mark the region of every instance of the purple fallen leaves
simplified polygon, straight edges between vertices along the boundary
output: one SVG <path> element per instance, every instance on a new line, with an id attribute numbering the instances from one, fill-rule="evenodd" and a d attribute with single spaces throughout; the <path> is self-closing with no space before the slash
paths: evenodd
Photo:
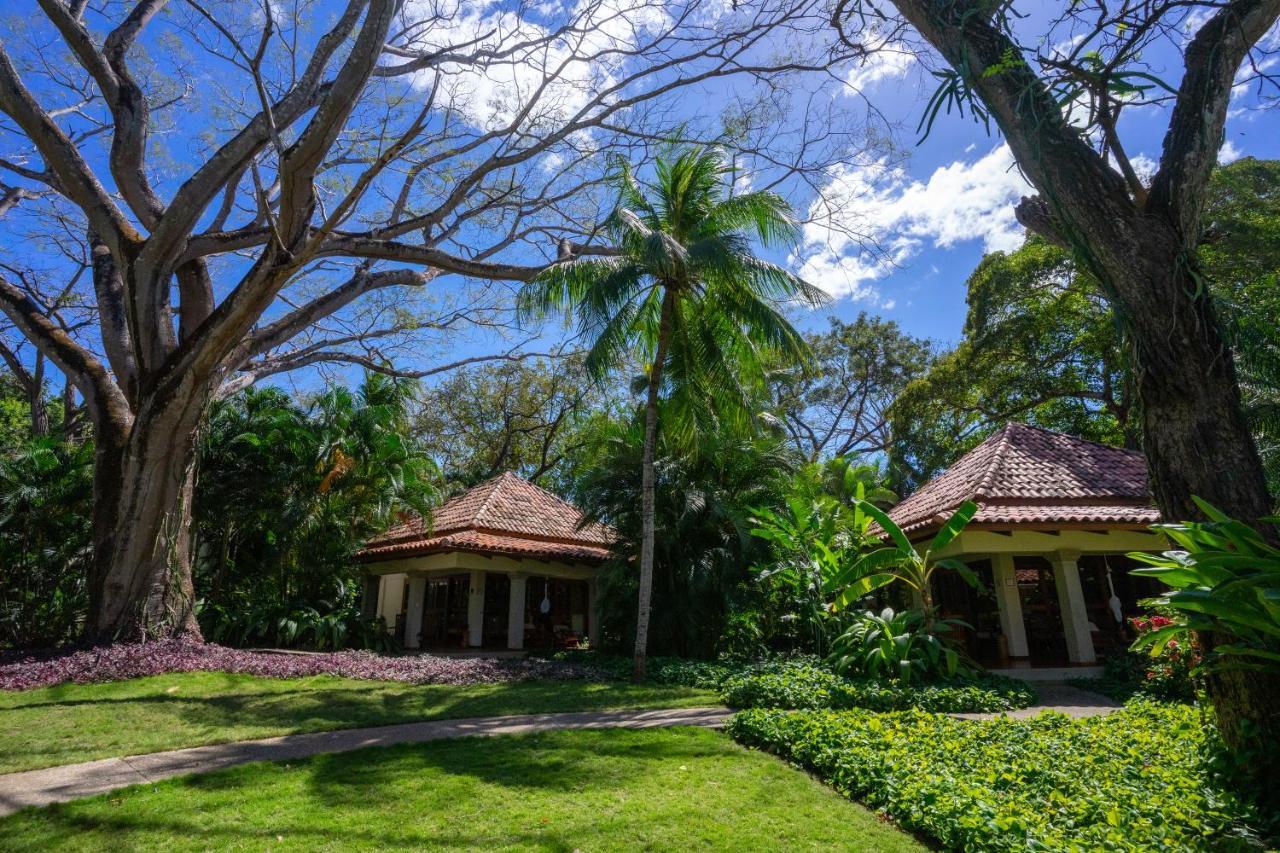
<path id="1" fill-rule="evenodd" d="M 9 653 L 0 658 L 0 690 L 22 690 L 68 683 L 80 684 L 112 681 L 177 672 L 224 672 L 283 678 L 326 675 L 417 684 L 468 685 L 534 679 L 605 680 L 610 677 L 599 670 L 582 665 L 532 659 L 450 658 L 425 655 L 390 657 L 359 650 L 316 654 L 284 654 L 243 650 L 179 640 L 168 640 L 137 644 L 121 644 L 76 651 L 35 654 Z"/>

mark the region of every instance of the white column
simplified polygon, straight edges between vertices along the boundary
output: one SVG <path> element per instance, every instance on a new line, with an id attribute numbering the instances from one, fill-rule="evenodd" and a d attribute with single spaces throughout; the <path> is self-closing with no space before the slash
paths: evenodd
<path id="1" fill-rule="evenodd" d="M 1015 573 L 1013 556 L 1009 554 L 997 554 L 992 557 L 993 579 L 1002 633 L 1006 639 L 1009 656 L 1013 658 L 1025 658 L 1029 655 L 1019 592 Z"/>
<path id="2" fill-rule="evenodd" d="M 473 647 L 480 647 L 483 642 L 483 634 L 485 571 L 476 570 L 470 573 L 470 584 L 468 608 L 469 645 Z"/>
<path id="3" fill-rule="evenodd" d="M 391 574 L 382 576 L 380 587 L 378 615 L 382 617 L 389 631 L 394 631 L 397 616 L 400 612 L 406 574 Z"/>
<path id="4" fill-rule="evenodd" d="M 527 577 L 524 573 L 510 573 L 508 627 L 507 648 L 513 650 L 523 650 L 525 618 L 525 608 Z"/>
<path id="5" fill-rule="evenodd" d="M 407 611 L 404 644 L 406 648 L 419 648 L 422 625 L 427 579 L 422 574 L 409 577 L 409 595 Z"/>
<path id="6" fill-rule="evenodd" d="M 599 632 L 598 599 L 598 581 L 594 577 L 589 580 L 588 597 L 588 642 L 592 650 L 598 650 L 600 641 Z"/>
<path id="7" fill-rule="evenodd" d="M 1097 662 L 1077 563 L 1080 552 L 1063 550 L 1053 553 L 1050 557 L 1053 568 L 1069 658 L 1072 662 L 1087 664 Z"/>

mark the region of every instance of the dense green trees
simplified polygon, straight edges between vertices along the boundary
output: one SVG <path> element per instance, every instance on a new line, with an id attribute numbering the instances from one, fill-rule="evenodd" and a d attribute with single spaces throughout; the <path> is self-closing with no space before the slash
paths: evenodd
<path id="1" fill-rule="evenodd" d="M 790 482 L 796 459 L 781 436 L 770 433 L 751 435 L 727 426 L 701 431 L 692 447 L 665 431 L 659 432 L 655 458 L 655 526 L 661 533 L 655 540 L 649 653 L 708 657 L 720 653 L 757 653 L 769 639 L 765 591 L 754 579 L 751 568 L 768 558 L 768 543 L 751 535 L 756 507 L 777 505 Z M 592 460 L 585 463 L 573 496 L 579 505 L 616 527 L 622 537 L 613 559 L 602 569 L 600 601 L 605 644 L 612 649 L 629 650 L 635 631 L 639 578 L 634 559 L 644 527 L 636 496 L 640 489 L 643 422 L 637 418 L 603 423 L 588 450 Z"/>
<path id="2" fill-rule="evenodd" d="M 350 558 L 368 537 L 386 528 L 403 509 L 428 513 L 436 495 L 435 466 L 407 427 L 414 384 L 371 373 L 357 391 L 335 386 L 302 403 L 275 388 L 250 389 L 214 404 L 201 430 L 198 474 L 193 494 L 195 586 L 202 625 L 213 639 L 234 643 L 324 646 L 376 642 L 382 638 L 358 614 L 359 571 Z M 13 437 L 0 455 L 0 646 L 47 646 L 75 640 L 88 609 L 87 579 L 91 564 L 92 443 L 26 434 Z"/>
<path id="3" fill-rule="evenodd" d="M 369 537 L 388 527 L 403 510 L 428 514 L 435 495 L 435 466 L 407 429 L 413 383 L 369 373 L 358 390 L 332 387 L 303 406 L 275 388 L 250 389 L 214 406 L 202 433 L 194 511 L 196 593 L 204 602 L 200 622 L 210 638 L 238 642 L 336 645 L 333 631 L 358 627 L 359 570 L 351 558 Z M 307 625 L 325 624 L 324 632 L 298 636 Z"/>
<path id="4" fill-rule="evenodd" d="M 469 486 L 508 470 L 561 495 L 572 491 L 576 467 L 592 420 L 608 402 L 605 391 L 585 374 L 580 355 L 557 358 L 490 363 L 456 371 L 432 387 L 424 389 L 419 403 L 414 406 L 413 432 L 437 462 L 447 483 Z"/>
<path id="5" fill-rule="evenodd" d="M 0 455 L 0 646 L 52 646 L 74 639 L 81 626 L 87 603 L 86 576 L 92 558 L 88 517 L 92 499 L 92 443 L 67 443 L 54 436 L 22 437 L 6 444 Z"/>
<path id="6" fill-rule="evenodd" d="M 619 164 L 612 182 L 620 198 L 606 225 L 615 253 L 605 257 L 570 257 L 548 268 L 520 292 L 520 311 L 529 318 L 555 311 L 572 312 L 590 346 L 585 365 L 597 379 L 628 357 L 638 356 L 646 366 L 645 424 L 641 458 L 641 534 L 639 540 L 638 611 L 635 627 L 635 679 L 644 678 L 655 547 L 655 468 L 660 400 L 666 390 L 669 432 L 678 423 L 688 430 L 714 419 L 750 419 L 751 387 L 762 383 L 772 352 L 796 361 L 804 359 L 805 343 L 778 309 L 788 299 L 819 305 L 826 296 L 785 269 L 755 256 L 751 243 L 784 248 L 796 242 L 797 229 L 786 201 L 771 191 L 732 194 L 733 168 L 713 149 L 688 148 L 657 159 L 652 184 L 641 183 L 626 164 Z"/>

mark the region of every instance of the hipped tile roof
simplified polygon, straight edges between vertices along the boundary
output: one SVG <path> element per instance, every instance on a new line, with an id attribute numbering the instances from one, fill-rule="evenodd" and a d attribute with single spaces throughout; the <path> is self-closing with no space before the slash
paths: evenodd
<path id="1" fill-rule="evenodd" d="M 583 513 L 571 504 L 512 473 L 508 472 L 484 482 L 448 500 L 434 512 L 430 528 L 421 517 L 414 516 L 394 526 L 371 542 L 357 557 L 363 561 L 374 561 L 450 551 L 457 551 L 575 562 L 600 562 L 607 558 L 616 534 L 608 527 L 594 522 L 582 525 Z"/>
<path id="2" fill-rule="evenodd" d="M 955 464 L 889 511 L 890 517 L 907 533 L 924 533 L 939 527 L 962 502 L 972 499 L 979 507 L 970 527 L 1048 526 L 1064 524 L 1087 524 L 1143 526 L 1160 521 L 1158 510 L 1152 506 L 1147 487 L 1147 468 L 1142 454 L 1011 421 L 961 458 Z"/>

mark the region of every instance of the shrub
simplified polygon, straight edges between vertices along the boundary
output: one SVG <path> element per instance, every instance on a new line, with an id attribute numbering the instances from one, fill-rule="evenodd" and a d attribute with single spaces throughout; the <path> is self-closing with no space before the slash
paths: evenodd
<path id="1" fill-rule="evenodd" d="M 1200 662 L 1201 657 L 1195 637 L 1190 635 L 1177 639 L 1172 639 L 1153 658 L 1149 653 L 1129 650 L 1118 650 L 1108 655 L 1101 679 L 1072 679 L 1073 684 L 1122 701 L 1133 696 L 1144 696 L 1164 701 L 1193 702 L 1196 698 L 1196 684 L 1193 674 Z M 1174 623 L 1168 617 L 1153 615 L 1128 620 L 1139 638 Z"/>
<path id="2" fill-rule="evenodd" d="M 669 685 L 686 686 L 704 689 L 718 689 L 724 681 L 736 672 L 740 671 L 743 665 L 724 661 L 710 661 L 660 656 L 647 658 L 646 675 L 650 682 Z M 617 679 L 626 679 L 631 677 L 633 662 L 631 658 L 620 655 L 610 655 L 588 650 L 565 650 L 552 653 L 548 658 L 552 661 L 586 666 Z"/>
<path id="3" fill-rule="evenodd" d="M 978 712 L 999 712 L 1027 707 L 1037 699 L 1034 689 L 1027 683 L 992 676 L 975 679 L 956 679 L 915 685 L 866 679 L 848 679 L 810 663 L 792 661 L 764 665 L 728 679 L 722 689 L 723 700 L 734 708 L 828 709 L 862 708 L 880 711 L 918 709 L 943 713 Z"/>
<path id="4" fill-rule="evenodd" d="M 881 677 L 908 682 L 972 674 L 973 668 L 963 661 L 958 651 L 938 633 L 938 629 L 948 630 L 963 624 L 953 620 L 936 620 L 926 625 L 926 614 L 919 610 L 900 610 L 886 607 L 879 613 L 865 611 L 854 616 L 843 633 L 834 641 L 828 661 L 835 672 L 847 676 Z"/>
<path id="5" fill-rule="evenodd" d="M 766 749 L 812 771 L 837 790 L 886 812 L 905 828 L 927 834 L 949 849 L 1016 850 L 1117 849 L 1246 849 L 1256 841 L 1249 828 L 1259 818 L 1249 807 L 1216 784 L 1202 756 L 1215 742 L 1212 726 L 1203 726 L 1197 708 L 1139 701 L 1110 715 L 1076 721 L 1052 712 L 1026 720 L 970 721 L 915 711 L 896 713 L 748 710 L 731 717 L 727 730 L 740 743 Z"/>

